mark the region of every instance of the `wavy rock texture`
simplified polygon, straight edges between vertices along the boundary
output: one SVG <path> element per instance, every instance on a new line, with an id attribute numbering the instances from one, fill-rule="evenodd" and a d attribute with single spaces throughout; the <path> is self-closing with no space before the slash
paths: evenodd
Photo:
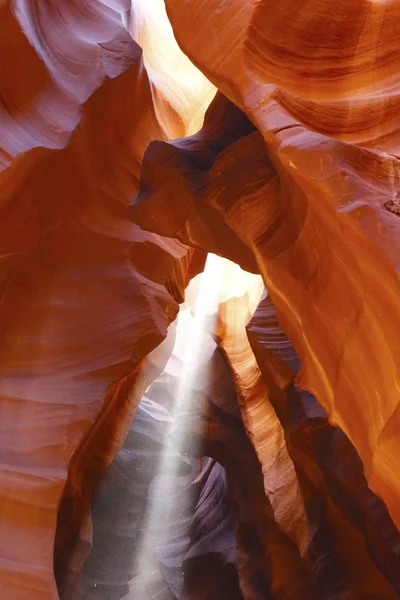
<path id="1" fill-rule="evenodd" d="M 276 307 L 282 328 L 292 341 L 301 361 L 298 383 L 316 396 L 329 414 L 331 423 L 339 424 L 360 453 L 370 486 L 385 500 L 396 523 L 399 519 L 397 488 L 400 484 L 395 469 L 398 367 L 399 282 L 395 271 L 388 258 L 397 258 L 395 216 L 390 213 L 390 236 L 381 217 L 385 209 L 373 210 L 379 186 L 388 193 L 394 178 L 375 182 L 372 173 L 384 156 L 355 146 L 347 151 L 343 160 L 337 147 L 336 157 L 349 184 L 343 205 L 336 213 L 329 192 L 337 175 L 330 166 L 324 171 L 324 161 L 334 164 L 314 141 L 312 152 L 305 145 L 308 135 L 305 129 L 287 120 L 277 127 L 280 113 L 274 100 L 270 106 L 274 128 L 262 136 L 260 132 L 248 133 L 243 129 L 243 114 L 229 106 L 232 116 L 229 121 L 219 118 L 224 100 L 218 97 L 209 110 L 203 130 L 195 136 L 168 144 L 154 143 L 146 151 L 140 194 L 130 209 L 132 218 L 144 228 L 177 237 L 182 241 L 220 254 L 235 260 L 236 238 L 252 253 Z M 358 185 L 357 163 L 353 162 L 355 156 L 371 159 L 366 184 Z M 207 219 L 207 215 L 216 215 L 231 232 L 225 237 L 217 219 Z M 368 189 L 376 190 L 370 200 L 358 199 L 358 194 Z M 383 234 L 379 245 L 387 257 L 372 243 L 380 230 Z M 334 143 L 320 135 L 321 145 Z M 303 169 L 302 149 L 309 165 Z M 385 168 L 390 169 L 395 159 L 391 156 Z M 243 267 L 253 266 L 250 261 L 241 261 Z M 346 159 L 354 166 L 346 171 Z M 240 137 L 233 137 L 236 131 L 242 132 Z"/>
<path id="2" fill-rule="evenodd" d="M 299 367 L 299 360 L 290 342 L 278 325 L 276 310 L 269 295 L 265 294 L 247 326 L 247 333 L 253 351 L 270 391 L 269 398 L 284 429 L 287 448 L 295 468 L 307 512 L 310 533 L 308 554 L 313 565 L 313 573 L 321 594 L 351 592 L 351 597 L 375 590 L 376 595 L 382 594 L 386 586 L 374 571 L 367 553 L 399 596 L 400 591 L 398 546 L 400 537 L 384 505 L 369 489 L 363 471 L 362 464 L 354 448 L 342 431 L 330 425 L 325 412 L 314 397 L 300 388 L 292 381 L 287 385 L 283 385 L 279 372 L 286 367 L 291 369 L 294 376 Z M 386 591 L 389 598 L 394 592 Z"/>
<path id="3" fill-rule="evenodd" d="M 166 0 L 167 10 L 181 48 L 224 94 L 245 111 L 261 133 L 279 181 L 281 197 L 285 197 L 286 211 L 277 245 L 292 251 L 271 253 L 248 236 L 250 224 L 232 229 L 240 236 L 239 229 L 254 248 L 260 270 L 278 310 L 278 314 L 301 359 L 300 379 L 304 387 L 316 394 L 334 422 L 340 425 L 360 452 L 370 485 L 387 503 L 396 522 L 400 524 L 399 501 L 400 484 L 396 472 L 398 412 L 399 348 L 397 338 L 399 285 L 393 267 L 398 268 L 398 223 L 397 218 L 399 166 L 396 151 L 398 140 L 396 114 L 398 80 L 395 65 L 393 40 L 386 44 L 384 31 L 395 31 L 399 20 L 397 2 L 381 1 L 340 2 L 333 18 L 331 3 L 325 0 L 314 0 L 303 7 L 289 0 L 278 5 L 266 0 L 247 2 L 228 0 L 222 6 L 214 0 L 175 2 Z M 277 231 L 278 217 L 269 216 L 260 231 Z M 295 283 L 289 272 L 302 270 L 301 280 Z M 330 303 L 329 299 L 339 294 L 342 302 Z M 392 266 L 376 250 L 376 246 L 391 260 Z M 333 142 L 327 135 L 352 143 Z M 274 267 L 283 275 L 275 281 Z M 324 318 L 321 311 L 329 311 L 329 320 Z M 336 348 L 324 353 L 329 344 Z M 340 294 L 345 284 L 347 294 Z"/>
<path id="4" fill-rule="evenodd" d="M 399 535 L 384 506 L 367 487 L 359 457 L 340 429 L 331 427 L 327 422 L 326 414 L 313 397 L 293 384 L 288 375 L 292 368 L 292 380 L 298 367 L 298 360 L 289 341 L 278 327 L 275 308 L 268 297 L 264 297 L 247 328 L 249 339 L 254 350 L 253 356 L 246 339 L 244 324 L 249 316 L 249 299 L 245 296 L 232 299 L 220 306 L 217 333 L 222 348 L 229 361 L 238 391 L 243 419 L 263 469 L 265 497 L 270 501 L 273 527 L 264 527 L 262 536 L 264 555 L 259 551 L 260 567 L 273 598 L 302 598 L 363 597 L 367 595 L 389 598 L 398 597 L 398 547 Z M 242 587 L 245 597 L 257 597 L 257 591 L 247 582 Z M 257 372 L 256 357 L 262 373 Z M 297 519 L 289 518 L 297 512 Z"/>
<path id="5" fill-rule="evenodd" d="M 226 0 L 222 6 L 217 0 L 185 0 L 179 3 L 167 0 L 166 7 L 178 42 L 183 50 L 219 89 L 257 121 L 263 134 L 268 138 L 272 114 L 270 108 L 272 98 L 277 99 L 281 109 L 291 114 L 295 120 L 325 135 L 393 153 L 398 148 L 398 131 L 395 117 L 398 104 L 399 86 L 396 67 L 398 59 L 394 41 L 399 21 L 399 6 L 391 0 L 340 0 L 333 15 L 331 4 L 326 0 L 313 0 L 304 5 L 299 5 L 290 0 L 275 5 L 271 0 Z M 390 35 L 392 41 L 385 43 L 385 34 Z M 207 33 L 208 44 L 203 44 L 203 36 Z"/>
<path id="6" fill-rule="evenodd" d="M 77 571 L 91 545 L 91 525 L 87 510 L 97 477 L 121 446 L 143 392 L 162 369 L 169 355 L 145 358 L 165 338 L 168 325 L 175 319 L 187 282 L 204 263 L 204 254 L 196 256 L 180 243 L 141 231 L 126 218 L 126 205 L 137 192 L 143 151 L 152 139 L 166 139 L 166 133 L 157 118 L 152 98 L 152 85 L 143 64 L 141 50 L 125 30 L 121 18 L 129 6 L 123 3 L 88 2 L 80 5 L 65 1 L 42 3 L 10 2 L 1 5 L 2 78 L 2 155 L 0 179 L 2 235 L 1 242 L 1 393 L 0 577 L 3 595 L 16 600 L 58 598 L 53 569 L 54 544 L 57 580 L 61 588 L 67 573 Z"/>
<path id="7" fill-rule="evenodd" d="M 80 118 L 80 107 L 100 85 L 105 76 L 114 77 L 123 72 L 132 62 L 132 42 L 120 19 L 129 8 L 129 2 L 107 3 L 84 1 L 78 10 L 75 4 L 66 0 L 59 2 L 51 0 L 47 3 L 8 0 L 0 6 L 1 16 L 0 54 L 2 66 L 2 102 L 1 111 L 2 129 L 0 142 L 1 150 L 0 168 L 4 168 L 20 153 L 38 147 L 57 149 L 63 148 Z M 120 60 L 113 60 L 117 52 Z"/>
<path id="8" fill-rule="evenodd" d="M 400 596 L 399 560 L 400 480 L 398 476 L 400 360 L 399 216 L 398 53 L 399 6 L 394 0 L 340 0 L 334 8 L 327 0 L 296 3 L 292 0 L 115 0 L 6 0 L 0 3 L 0 295 L 2 376 L 0 386 L 0 590 L 10 600 L 307 600 L 394 599 Z M 207 251 L 229 259 L 255 276 L 227 269 L 220 277 L 190 280 L 204 269 Z M 218 307 L 199 320 L 199 300 L 216 293 Z"/>
<path id="9" fill-rule="evenodd" d="M 250 317 L 249 300 L 247 296 L 240 298 L 233 298 L 220 306 L 216 334 L 223 352 L 229 362 L 236 385 L 244 425 L 254 448 L 254 458 L 252 462 L 241 450 L 239 464 L 243 461 L 243 481 L 249 480 L 244 489 L 251 490 L 249 502 L 255 502 L 255 506 L 250 508 L 244 523 L 258 540 L 258 561 L 252 554 L 248 560 L 247 570 L 257 568 L 256 574 L 243 583 L 246 598 L 263 597 L 267 589 L 273 598 L 288 598 L 293 596 L 306 599 L 314 595 L 313 585 L 301 558 L 307 546 L 307 525 L 304 506 L 293 463 L 288 455 L 282 428 L 269 400 L 268 390 L 246 336 L 245 324 Z M 257 456 L 262 469 L 262 477 L 253 472 L 251 466 Z"/>
<path id="10" fill-rule="evenodd" d="M 210 103 L 216 92 L 216 88 L 197 71 L 189 60 L 182 52 L 176 42 L 166 14 L 164 0 L 134 0 L 128 21 L 128 28 L 134 38 L 143 49 L 144 62 L 147 71 L 153 84 L 152 95 L 156 113 L 159 121 L 170 138 L 175 138 L 195 133 L 202 127 L 205 107 Z"/>

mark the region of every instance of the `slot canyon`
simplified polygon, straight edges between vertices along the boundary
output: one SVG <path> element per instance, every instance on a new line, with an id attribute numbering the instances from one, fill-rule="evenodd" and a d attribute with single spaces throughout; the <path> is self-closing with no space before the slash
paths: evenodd
<path id="1" fill-rule="evenodd" d="M 0 0 L 0 600 L 400 600 L 400 95 L 400 0 Z"/>

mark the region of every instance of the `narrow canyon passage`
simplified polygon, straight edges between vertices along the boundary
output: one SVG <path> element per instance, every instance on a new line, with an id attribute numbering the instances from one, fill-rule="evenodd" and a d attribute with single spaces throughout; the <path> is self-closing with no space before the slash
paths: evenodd
<path id="1" fill-rule="evenodd" d="M 400 2 L 393 0 L 235 0 L 0 0 L 0 600 L 394 600 L 400 597 L 400 209 L 399 56 Z"/>
<path id="2" fill-rule="evenodd" d="M 217 427 L 213 411 L 219 411 L 222 417 L 231 419 L 240 433 L 240 411 L 228 365 L 219 351 L 214 335 L 219 303 L 250 293 L 256 303 L 262 292 L 262 282 L 259 276 L 247 274 L 235 265 L 214 255 L 208 256 L 203 273 L 194 278 L 188 288 L 177 321 L 170 326 L 166 342 L 172 353 L 162 373 L 150 385 L 140 403 L 126 441 L 120 452 L 102 476 L 92 507 L 93 527 L 93 549 L 83 568 L 81 576 L 70 578 L 70 589 L 64 584 L 60 597 L 83 598 L 161 598 L 222 597 L 242 598 L 238 577 L 234 517 L 229 498 L 229 480 L 223 467 L 210 448 L 223 444 L 223 438 L 214 434 L 212 424 Z M 242 453 L 245 434 L 242 428 Z"/>
<path id="3" fill-rule="evenodd" d="M 79 600 L 156 598 L 160 599 L 279 598 L 396 598 L 399 590 L 398 551 L 400 537 L 381 501 L 368 489 L 360 459 L 344 433 L 328 424 L 327 415 L 315 398 L 297 386 L 293 378 L 300 365 L 292 346 L 278 326 L 275 310 L 259 275 L 247 273 L 228 260 L 209 254 L 203 272 L 190 281 L 177 320 L 170 325 L 167 338 L 157 350 L 169 357 L 163 370 L 145 391 L 123 446 L 99 480 L 93 496 L 87 522 L 91 522 L 91 550 L 88 554 L 82 539 L 71 550 L 67 577 L 64 572 L 59 588 L 60 598 Z M 87 536 L 87 526 L 80 535 Z"/>

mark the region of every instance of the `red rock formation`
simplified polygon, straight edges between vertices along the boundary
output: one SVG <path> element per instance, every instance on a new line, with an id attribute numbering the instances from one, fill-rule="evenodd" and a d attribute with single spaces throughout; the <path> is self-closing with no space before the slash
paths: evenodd
<path id="1" fill-rule="evenodd" d="M 257 3 L 251 15 L 243 47 L 244 66 L 259 81 L 266 84 L 275 84 L 281 88 L 280 99 L 281 106 L 309 128 L 335 138 L 395 153 L 399 150 L 399 131 L 396 116 L 399 106 L 398 58 L 394 40 L 400 27 L 400 12 L 398 4 L 390 0 L 379 1 L 359 0 L 355 2 L 338 1 L 333 12 L 330 2 L 312 1 L 294 11 L 293 0 L 286 0 L 273 7 L 270 2 L 265 0 Z"/>
<path id="2" fill-rule="evenodd" d="M 297 3 L 291 0 L 165 0 L 165 5 L 183 55 L 176 44 L 161 1 L 130 0 L 7 0 L 0 2 L 0 273 L 1 357 L 0 410 L 0 590 L 10 600 L 148 599 L 177 600 L 394 599 L 400 595 L 399 563 L 400 481 L 397 471 L 399 419 L 399 200 L 397 35 L 400 12 L 395 0 L 342 0 L 334 7 L 326 0 Z M 258 296 L 226 291 L 219 301 L 218 322 L 200 335 L 195 377 L 184 391 L 189 397 L 182 414 L 175 415 L 187 358 L 174 347 L 174 321 L 190 280 L 203 269 L 207 251 L 228 258 L 253 274 L 260 273 L 268 290 L 255 311 Z M 198 282 L 186 292 L 185 310 L 199 291 Z M 205 108 L 215 93 L 219 89 L 200 130 Z"/>
<path id="3" fill-rule="evenodd" d="M 3 115 L 8 126 L 2 129 L 5 170 L 0 173 L 2 226 L 1 253 L 2 376 L 1 395 L 0 577 L 3 595 L 16 600 L 57 598 L 53 572 L 53 554 L 58 508 L 62 495 L 63 503 L 56 541 L 56 567 L 66 568 L 86 513 L 95 479 L 121 444 L 137 404 L 149 382 L 159 370 L 143 359 L 165 337 L 169 323 L 175 318 L 189 277 L 196 272 L 190 265 L 192 253 L 177 242 L 143 232 L 126 218 L 126 206 L 137 190 L 142 154 L 152 138 L 166 139 L 153 108 L 150 83 L 142 61 L 140 49 L 123 29 L 120 12 L 101 3 L 83 5 L 77 18 L 75 5 L 65 2 L 37 6 L 21 2 L 2 5 L 2 52 L 14 56 L 17 69 L 11 77 L 11 61 L 6 62 Z"/>
<path id="4" fill-rule="evenodd" d="M 184 369 L 186 331 L 192 318 L 187 311 L 179 317 L 183 323 L 178 329 L 178 339 L 171 357 L 162 374 L 151 384 L 140 404 L 136 416 L 123 447 L 103 476 L 93 502 L 93 550 L 86 562 L 76 588 L 72 587 L 72 598 L 145 597 L 150 598 L 204 598 L 218 600 L 225 594 L 233 600 L 241 600 L 236 573 L 236 557 L 231 510 L 227 497 L 225 479 L 222 467 L 211 459 L 189 460 L 186 453 L 179 454 L 167 437 L 172 429 L 178 427 L 179 415 L 176 415 L 176 395 Z M 226 404 L 228 398 L 235 399 L 235 391 L 226 366 L 219 353 L 215 354 L 215 343 L 203 333 L 201 364 L 206 365 L 191 382 L 187 404 L 191 408 L 201 393 L 208 393 L 214 402 Z M 181 424 L 187 432 L 190 424 L 185 418 Z M 203 457 L 204 451 L 197 445 L 194 452 Z M 186 446 L 186 450 L 195 448 L 192 440 L 190 447 Z M 160 473 L 160 461 L 164 467 Z M 62 593 L 62 599 L 70 597 Z"/>
<path id="5" fill-rule="evenodd" d="M 328 593 L 335 588 L 357 585 L 357 580 L 372 589 L 363 569 L 357 575 L 357 566 L 348 567 L 349 555 L 343 560 L 334 548 L 343 547 L 352 538 L 352 555 L 357 544 L 358 560 L 364 554 L 363 565 L 370 560 L 365 557 L 364 543 L 372 559 L 398 595 L 400 590 L 398 551 L 399 534 L 388 514 L 385 505 L 368 489 L 361 462 L 354 448 L 341 430 L 330 425 L 325 412 L 312 395 L 302 390 L 292 382 L 285 386 L 276 375 L 279 361 L 291 368 L 294 376 L 299 367 L 299 362 L 291 344 L 278 325 L 276 311 L 268 294 L 264 296 L 247 327 L 248 337 L 264 378 L 268 383 L 270 400 L 284 429 L 288 452 L 293 461 L 304 499 L 310 527 L 309 553 L 314 561 L 314 576 L 321 590 Z M 333 580 L 333 573 L 340 567 L 340 576 Z M 365 538 L 365 543 L 353 527 L 357 528 Z M 382 592 L 382 583 L 378 583 L 378 591 Z M 370 567 L 369 576 L 374 571 Z"/>
<path id="6" fill-rule="evenodd" d="M 167 1 L 167 9 L 179 43 L 185 52 L 222 91 L 245 111 L 261 132 L 283 187 L 291 197 L 289 213 L 292 218 L 302 208 L 307 217 L 305 225 L 329 240 L 331 250 L 330 286 L 326 303 L 346 283 L 348 307 L 329 306 L 330 324 L 323 342 L 324 319 L 312 321 L 325 350 L 333 329 L 339 334 L 335 360 L 330 353 L 321 368 L 312 356 L 324 356 L 315 339 L 297 340 L 289 315 L 283 315 L 279 302 L 275 299 L 279 314 L 303 361 L 301 376 L 304 385 L 314 391 L 333 419 L 342 426 L 361 454 L 370 484 L 386 501 L 395 520 L 399 524 L 399 482 L 395 468 L 398 450 L 395 433 L 398 419 L 398 342 L 394 336 L 399 294 L 398 281 L 392 269 L 372 247 L 354 233 L 354 226 L 389 258 L 394 266 L 398 266 L 398 225 L 396 220 L 398 177 L 398 159 L 381 152 L 380 148 L 396 153 L 398 138 L 395 118 L 398 93 L 396 69 L 389 57 L 393 55 L 392 41 L 386 44 L 384 32 L 398 25 L 398 5 L 393 1 L 340 3 L 332 20 L 331 3 L 315 1 L 302 8 L 289 0 L 274 5 L 266 0 L 245 3 L 240 0 L 227 0 L 219 11 L 214 0 L 188 1 L 180 3 Z M 299 121 L 319 132 L 374 148 L 368 151 L 358 146 L 343 146 L 299 126 Z M 280 284 L 279 296 L 284 293 L 293 310 L 301 316 L 300 297 L 308 298 L 301 289 L 297 300 Z M 327 263 L 327 250 L 320 247 L 321 259 L 314 250 L 313 266 L 309 266 L 310 273 L 317 273 L 316 267 Z M 300 255 L 300 238 L 295 250 L 302 269 L 311 259 L 305 247 Z M 372 330 L 384 341 L 371 353 L 369 337 Z M 272 295 L 277 294 L 268 275 L 266 282 Z M 346 257 L 340 274 L 340 247 Z M 379 398 L 371 398 L 371 389 L 379 390 Z M 351 334 L 353 346 L 342 347 Z M 301 241 L 306 238 L 308 229 L 302 228 Z M 260 271 L 265 263 L 265 257 L 260 256 Z M 380 418 L 376 420 L 376 401 L 379 407 Z M 339 206 L 336 217 L 331 209 Z M 299 82 L 306 68 L 307 76 Z M 309 279 L 304 269 L 304 282 Z M 315 301 L 310 296 L 308 306 Z"/>
<path id="7" fill-rule="evenodd" d="M 121 17 L 129 9 L 129 2 L 104 3 L 85 1 L 79 11 L 74 2 L 50 0 L 46 3 L 6 0 L 0 7 L 1 14 L 0 57 L 2 68 L 2 104 L 1 108 L 2 128 L 0 141 L 1 153 L 0 167 L 4 168 L 20 153 L 38 147 L 57 149 L 65 147 L 70 135 L 80 120 L 80 107 L 100 85 L 105 76 L 114 77 L 123 72 L 132 62 L 135 48 L 121 21 Z"/>
<path id="8" fill-rule="evenodd" d="M 326 414 L 311 395 L 293 386 L 291 379 L 282 375 L 297 371 L 297 358 L 288 340 L 277 326 L 275 311 L 268 297 L 263 299 L 247 329 L 264 376 L 258 375 L 253 355 L 246 345 L 244 323 L 249 313 L 248 297 L 232 298 L 221 306 L 216 335 L 230 364 L 239 396 L 239 401 L 248 436 L 234 407 L 236 399 L 226 391 L 222 405 L 212 388 L 201 379 L 194 385 L 200 389 L 194 404 L 187 407 L 189 414 L 181 417 L 178 437 L 179 447 L 190 453 L 205 453 L 215 458 L 225 467 L 230 500 L 234 510 L 240 581 L 244 598 L 275 598 L 302 597 L 308 598 L 363 597 L 367 594 L 382 598 L 395 598 L 398 587 L 398 560 L 396 547 L 400 538 L 384 507 L 367 487 L 359 458 L 342 432 L 327 423 Z M 300 520 L 301 528 L 296 528 L 293 517 L 302 505 Z M 159 392 L 161 398 L 167 388 L 161 375 Z M 298 490 L 296 495 L 290 494 L 293 487 Z M 281 423 L 285 434 L 282 440 Z"/>
<path id="9" fill-rule="evenodd" d="M 396 443 L 394 435 L 398 401 L 396 356 L 399 350 L 397 327 L 400 287 L 395 271 L 387 259 L 369 240 L 368 211 L 355 210 L 353 195 L 351 215 L 334 212 L 328 193 L 318 194 L 315 171 L 308 170 L 308 179 L 291 159 L 292 153 L 286 151 L 290 143 L 294 150 L 300 137 L 295 123 L 291 128 L 277 127 L 267 131 L 267 147 L 261 134 L 256 132 L 233 141 L 226 132 L 226 126 L 233 132 L 243 123 L 243 116 L 238 110 L 235 118 L 221 123 L 219 152 L 212 162 L 204 150 L 213 134 L 222 99 L 216 99 L 209 111 L 202 132 L 190 140 L 151 144 L 146 153 L 140 195 L 131 207 L 131 215 L 143 228 L 177 237 L 184 242 L 205 248 L 233 259 L 238 245 L 232 243 L 235 235 L 251 250 L 277 309 L 281 325 L 294 344 L 302 363 L 298 379 L 301 386 L 315 394 L 330 416 L 331 421 L 341 426 L 360 453 L 370 486 L 385 500 L 394 519 L 398 522 L 397 488 L 399 484 L 395 469 Z M 223 238 L 214 221 L 204 219 L 204 214 L 218 214 L 232 233 Z M 379 245 L 388 248 L 387 257 L 395 255 L 386 236 Z M 313 161 L 314 169 L 323 158 L 314 148 Z M 355 173 L 346 172 L 355 192 Z M 354 147 L 353 152 L 363 157 L 366 150 Z M 375 213 L 379 227 L 382 210 Z M 372 336 L 381 340 L 381 345 L 372 342 Z M 371 389 L 379 390 L 379 395 L 371 396 Z M 376 402 L 379 408 L 380 418 L 376 419 Z"/>

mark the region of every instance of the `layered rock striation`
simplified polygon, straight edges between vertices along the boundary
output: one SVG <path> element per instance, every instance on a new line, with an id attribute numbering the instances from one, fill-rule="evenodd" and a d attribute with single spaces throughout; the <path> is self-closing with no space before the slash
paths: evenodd
<path id="1" fill-rule="evenodd" d="M 1 6 L 1 42 L 4 66 L 2 92 L 2 157 L 0 179 L 2 233 L 1 240 L 1 402 L 0 579 L 4 595 L 15 600 L 58 598 L 54 575 L 54 545 L 56 571 L 66 572 L 82 528 L 87 549 L 90 545 L 90 520 L 86 517 L 95 481 L 123 442 L 136 408 L 148 384 L 162 370 L 169 354 L 154 361 L 147 355 L 164 340 L 169 325 L 175 318 L 188 280 L 205 263 L 179 242 L 143 232 L 127 219 L 126 206 L 138 189 L 142 154 L 152 139 L 167 139 L 152 103 L 152 86 L 143 63 L 142 52 L 122 23 L 127 3 L 44 3 L 7 2 Z"/>
<path id="2" fill-rule="evenodd" d="M 279 322 L 292 341 L 301 361 L 298 383 L 317 397 L 329 415 L 331 422 L 341 427 L 360 453 L 370 486 L 385 500 L 394 519 L 398 519 L 397 486 L 398 482 L 395 469 L 396 443 L 393 431 L 398 406 L 396 357 L 398 352 L 397 328 L 399 293 L 396 254 L 396 216 L 390 213 L 392 236 L 387 236 L 379 215 L 386 213 L 384 206 L 377 210 L 371 236 L 369 225 L 373 201 L 357 201 L 362 188 L 356 185 L 360 175 L 349 169 L 345 177 L 352 187 L 351 210 L 339 209 L 330 200 L 329 187 L 317 180 L 317 168 L 323 179 L 335 173 L 323 169 L 324 161 L 331 162 L 331 157 L 314 147 L 312 154 L 305 150 L 309 165 L 303 169 L 293 161 L 300 153 L 306 139 L 306 131 L 296 124 L 270 130 L 267 143 L 261 132 L 245 133 L 233 139 L 226 134 L 226 127 L 233 132 L 239 132 L 245 115 L 237 108 L 235 117 L 225 120 L 218 117 L 221 112 L 220 103 L 229 102 L 218 96 L 210 108 L 202 131 L 191 138 L 166 144 L 155 142 L 146 150 L 140 194 L 130 208 L 132 218 L 144 228 L 176 237 L 185 243 L 204 248 L 233 260 L 244 244 L 254 257 L 242 259 L 241 266 L 253 270 L 255 261 L 278 312 Z M 355 146 L 346 152 L 359 154 L 360 160 L 369 152 L 372 160 L 383 163 L 383 157 Z M 216 119 L 220 127 L 220 143 L 213 157 L 205 148 L 215 148 Z M 371 337 L 376 334 L 382 342 L 371 351 Z M 377 184 L 386 189 L 394 183 L 387 179 Z M 381 230 L 379 247 L 372 242 Z M 219 214 L 219 218 L 207 220 L 206 215 Z M 380 390 L 372 399 L 370 389 Z M 227 226 L 232 232 L 222 236 Z"/>
<path id="3" fill-rule="evenodd" d="M 45 1 L 7 0 L 0 2 L 0 306 L 1 324 L 0 347 L 0 590 L 10 600 L 307 600 L 394 599 L 400 596 L 399 376 L 400 343 L 398 95 L 397 41 L 400 18 L 398 3 L 392 0 L 312 1 L 301 4 L 292 0 L 165 0 L 49 0 Z M 229 260 L 257 277 L 242 285 L 237 271 L 212 281 L 197 274 L 211 269 L 207 252 Z M 207 284 L 218 301 L 200 325 L 198 307 Z"/>

